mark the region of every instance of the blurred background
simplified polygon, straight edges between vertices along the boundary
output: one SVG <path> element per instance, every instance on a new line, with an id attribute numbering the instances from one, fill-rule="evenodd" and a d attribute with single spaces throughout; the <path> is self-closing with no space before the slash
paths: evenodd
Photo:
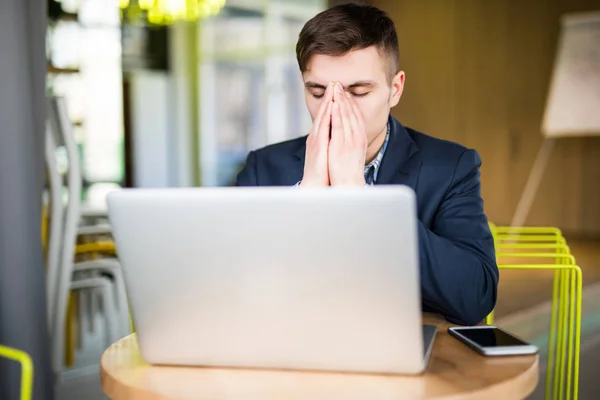
<path id="1" fill-rule="evenodd" d="M 249 150 L 307 133 L 310 127 L 294 50 L 299 30 L 309 18 L 337 1 L 315 0 L 209 0 L 197 15 L 185 15 L 185 0 L 181 18 L 197 19 L 193 24 L 163 15 L 135 11 L 146 2 L 121 0 L 48 0 L 50 15 L 47 39 L 48 74 L 47 93 L 65 97 L 80 149 L 84 179 L 84 202 L 102 205 L 106 191 L 116 187 L 205 186 L 230 185 Z M 406 126 L 477 149 L 484 160 L 482 171 L 483 193 L 489 218 L 501 224 L 510 223 L 544 137 L 540 131 L 556 56 L 561 14 L 599 9 L 596 0 L 500 1 L 453 0 L 403 1 L 372 0 L 372 4 L 388 12 L 395 21 L 399 35 L 402 67 L 407 75 L 405 94 L 393 112 Z M 535 225 L 552 225 L 581 236 L 600 236 L 600 187 L 594 183 L 600 160 L 600 142 L 592 136 L 558 141 L 526 222 Z"/>
<path id="2" fill-rule="evenodd" d="M 304 104 L 303 89 L 295 58 L 295 45 L 299 31 L 308 19 L 327 6 L 322 0 L 295 1 L 287 0 L 265 1 L 205 1 L 206 6 L 192 12 L 186 9 L 186 1 L 174 2 L 173 10 L 154 9 L 160 2 L 149 1 L 65 0 L 59 2 L 49 0 L 51 20 L 48 29 L 48 93 L 65 98 L 69 114 L 74 125 L 81 156 L 84 180 L 83 201 L 93 205 L 102 205 L 107 191 L 117 187 L 213 186 L 230 185 L 250 149 L 301 135 L 310 130 L 310 120 Z"/>
<path id="3" fill-rule="evenodd" d="M 309 133 L 311 125 L 295 55 L 297 36 L 305 22 L 327 7 L 349 1 L 319 0 L 42 0 L 46 3 L 45 36 L 45 90 L 47 97 L 63 99 L 57 114 L 62 130 L 70 133 L 77 153 L 69 152 L 69 139 L 59 138 L 45 154 L 65 181 L 76 162 L 81 189 L 74 200 L 72 188 L 66 183 L 59 194 L 66 204 L 76 200 L 84 213 L 106 228 L 77 237 L 77 245 L 110 241 L 110 230 L 103 215 L 107 192 L 126 187 L 232 186 L 249 150 Z M 584 343 L 591 343 L 582 365 L 600 363 L 600 184 L 600 129 L 556 127 L 554 116 L 565 108 L 597 110 L 588 115 L 593 125 L 600 110 L 600 33 L 585 51 L 588 64 L 579 64 L 580 87 L 594 88 L 597 97 L 584 98 L 562 86 L 559 77 L 561 45 L 566 43 L 563 15 L 600 11 L 598 0 L 361 0 L 387 11 L 395 22 L 399 36 L 401 68 L 407 73 L 404 95 L 393 113 L 405 126 L 479 150 L 482 158 L 482 189 L 487 215 L 495 225 L 525 225 L 557 228 L 564 236 L 583 271 L 584 299 Z M 502 271 L 496 319 L 515 332 L 542 346 L 547 345 L 553 274 Z M 58 399 L 103 398 L 98 381 L 98 359 L 107 345 L 101 329 L 91 329 L 85 344 L 71 337 L 64 339 L 67 356 L 59 362 Z M 581 373 L 582 398 L 600 389 L 591 374 Z M 53 195 L 46 178 L 43 214 L 51 211 Z M 100 246 L 90 253 L 114 253 L 114 248 Z M 82 248 L 76 261 L 90 259 Z M 543 398 L 543 384 L 532 398 Z M 66 308 L 73 300 L 66 298 L 58 307 Z M 67 308 L 67 319 L 80 314 Z"/>

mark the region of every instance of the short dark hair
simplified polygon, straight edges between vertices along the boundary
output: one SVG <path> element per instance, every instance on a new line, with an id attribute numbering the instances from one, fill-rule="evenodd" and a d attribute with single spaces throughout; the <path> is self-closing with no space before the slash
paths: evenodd
<path id="1" fill-rule="evenodd" d="M 353 3 L 347 3 L 333 7 L 321 12 L 307 22 L 301 30 L 296 47 L 296 55 L 301 73 L 306 72 L 308 64 L 312 56 L 318 54 L 330 56 L 342 56 L 350 51 L 364 49 L 375 45 L 381 54 L 388 58 L 389 64 L 389 79 L 399 71 L 399 52 L 398 39 L 394 23 L 384 11 L 372 6 Z"/>

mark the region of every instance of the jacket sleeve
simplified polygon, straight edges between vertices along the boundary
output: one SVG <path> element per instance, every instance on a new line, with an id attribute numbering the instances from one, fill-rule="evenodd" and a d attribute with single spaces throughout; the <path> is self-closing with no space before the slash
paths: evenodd
<path id="1" fill-rule="evenodd" d="M 258 186 L 257 177 L 256 156 L 256 152 L 252 151 L 248 154 L 245 165 L 242 170 L 238 174 L 236 180 L 236 186 Z"/>
<path id="2" fill-rule="evenodd" d="M 483 207 L 483 200 L 481 196 L 480 171 L 481 159 L 475 150 L 466 150 L 458 160 L 453 179 L 437 212 L 430 229 L 420 222 L 418 227 L 420 247 L 421 279 L 422 296 L 424 305 L 441 313 L 451 322 L 462 325 L 473 325 L 482 321 L 495 307 L 499 275 L 495 257 L 494 242 Z"/>

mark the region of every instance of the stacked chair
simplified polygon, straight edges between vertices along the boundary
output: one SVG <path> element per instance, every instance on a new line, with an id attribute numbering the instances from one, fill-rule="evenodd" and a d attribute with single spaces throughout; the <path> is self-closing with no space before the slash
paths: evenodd
<path id="1" fill-rule="evenodd" d="M 545 399 L 578 399 L 578 393 L 582 303 L 582 272 L 559 229 L 551 227 L 503 227 L 489 224 L 495 241 L 497 262 L 500 269 L 526 270 L 550 270 L 554 272 L 549 333 L 548 360 L 546 374 Z M 492 324 L 494 316 L 492 312 L 486 319 L 486 323 Z"/>
<path id="2" fill-rule="evenodd" d="M 92 218 L 86 218 L 81 209 L 82 185 L 82 176 L 78 150 L 73 131 L 73 126 L 69 120 L 65 103 L 62 98 L 49 98 L 45 156 L 47 176 L 47 188 L 42 237 L 46 253 L 48 322 L 52 345 L 52 358 L 53 370 L 58 379 L 65 369 L 73 364 L 76 343 L 82 348 L 87 332 L 96 330 L 96 316 L 101 314 L 105 327 L 104 336 L 107 346 L 129 333 L 129 312 L 125 287 L 120 265 L 115 256 L 115 247 L 110 237 L 110 225 L 96 223 L 102 216 L 96 215 Z M 61 172 L 57 160 L 57 149 L 63 150 L 67 160 L 67 169 Z"/>

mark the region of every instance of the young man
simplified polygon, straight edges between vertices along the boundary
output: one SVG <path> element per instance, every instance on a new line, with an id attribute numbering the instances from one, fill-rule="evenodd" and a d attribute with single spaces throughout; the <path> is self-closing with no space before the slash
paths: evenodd
<path id="1" fill-rule="evenodd" d="M 423 310 L 440 313 L 452 322 L 467 325 L 479 323 L 494 307 L 497 295 L 498 274 L 493 241 L 480 194 L 480 159 L 477 152 L 453 143 L 434 138 L 403 126 L 390 115 L 390 109 L 398 104 L 403 90 L 405 75 L 399 68 L 398 41 L 394 24 L 384 12 L 373 7 L 354 4 L 344 4 L 322 12 L 306 23 L 299 36 L 296 52 L 305 87 L 306 102 L 314 125 L 308 136 L 273 145 L 249 153 L 245 167 L 237 177 L 237 186 L 258 186 L 297 185 L 301 187 L 405 184 L 415 190 L 418 204 L 420 260 Z"/>

